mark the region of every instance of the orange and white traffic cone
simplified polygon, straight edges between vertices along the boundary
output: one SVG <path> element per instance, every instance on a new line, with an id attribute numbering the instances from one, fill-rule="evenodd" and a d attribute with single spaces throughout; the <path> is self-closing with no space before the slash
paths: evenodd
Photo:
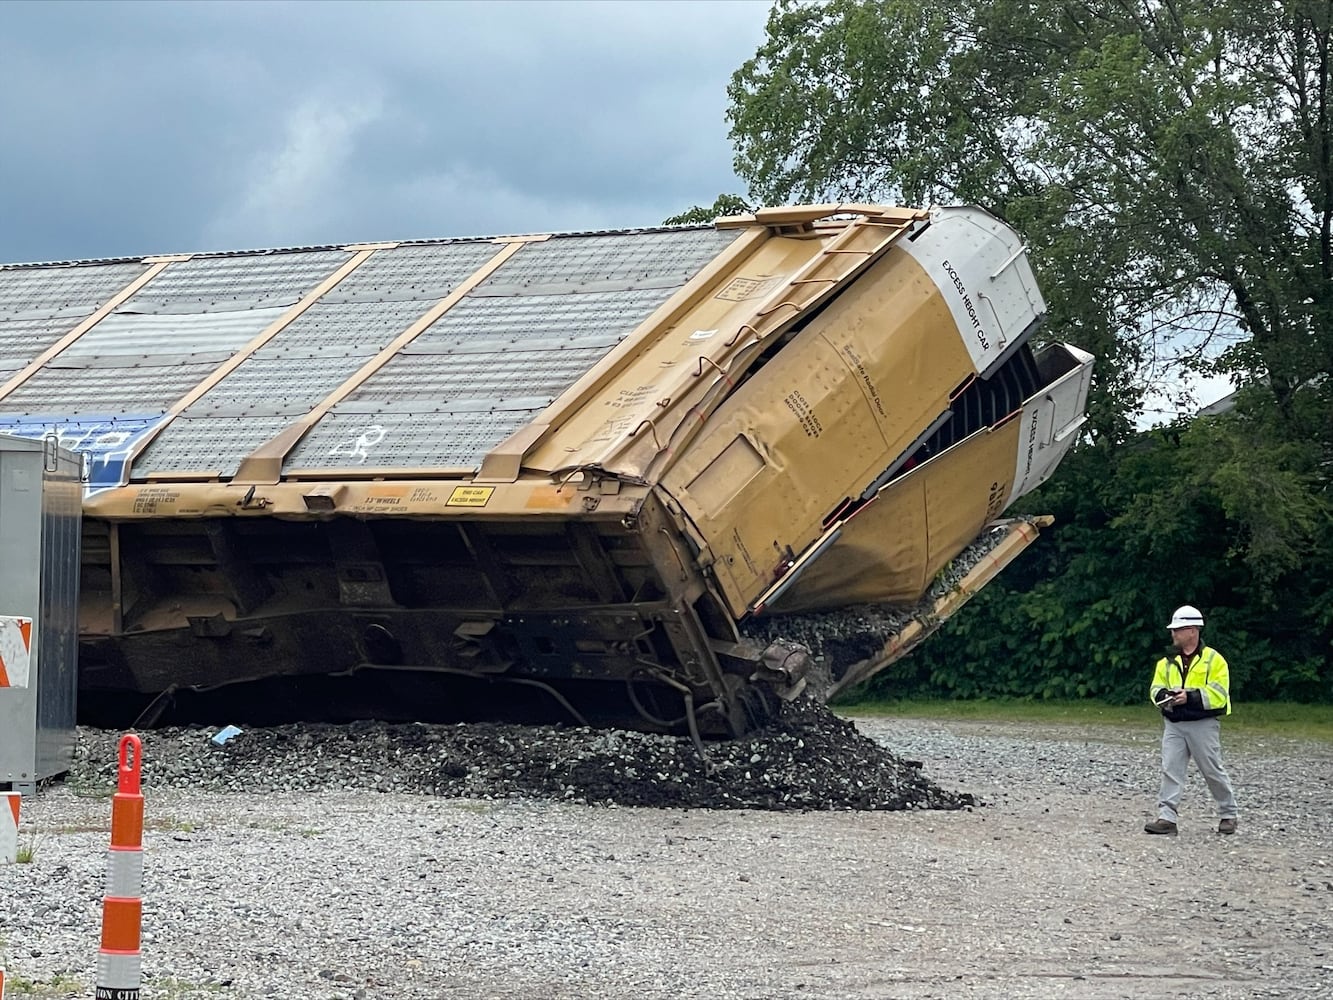
<path id="1" fill-rule="evenodd" d="M 96 978 L 96 1000 L 139 1000 L 141 977 L 141 939 L 143 855 L 142 847 L 143 801 L 141 790 L 141 742 L 137 735 L 124 735 L 119 744 L 118 788 L 113 798 L 110 847 L 108 855 L 106 892 L 104 897 L 102 931 Z"/>
<path id="2" fill-rule="evenodd" d="M 7 792 L 0 796 L 0 864 L 12 864 L 16 862 L 18 845 L 18 828 L 20 816 L 21 794 L 14 792 Z"/>
<path id="3" fill-rule="evenodd" d="M 27 688 L 29 680 L 32 618 L 0 615 L 0 688 Z"/>

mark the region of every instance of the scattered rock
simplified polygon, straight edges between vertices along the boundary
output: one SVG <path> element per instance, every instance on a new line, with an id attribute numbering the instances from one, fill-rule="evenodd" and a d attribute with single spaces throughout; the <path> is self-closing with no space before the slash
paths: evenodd
<path id="1" fill-rule="evenodd" d="M 856 605 L 830 611 L 784 614 L 764 614 L 743 624 L 743 635 L 761 645 L 783 641 L 798 643 L 810 649 L 814 664 L 811 674 L 812 689 L 819 690 L 821 680 L 840 680 L 850 667 L 863 660 L 878 656 L 887 642 L 915 620 L 929 621 L 933 616 L 935 602 L 955 588 L 971 569 L 1007 535 L 1006 529 L 987 530 L 942 570 L 925 596 L 916 606 Z"/>
<path id="2" fill-rule="evenodd" d="M 346 725 L 308 724 L 249 729 L 220 746 L 211 742 L 212 730 L 198 727 L 168 728 L 143 732 L 143 785 L 259 792 L 365 788 L 452 797 L 549 799 L 569 802 L 676 808 L 795 810 L 957 809 L 974 804 L 973 796 L 945 790 L 923 775 L 919 760 L 904 760 L 813 700 L 802 699 L 782 707 L 779 717 L 768 727 L 742 739 L 706 744 L 704 760 L 688 738 L 628 731 L 551 726 L 531 727 L 495 724 L 432 725 L 359 722 Z M 77 784 L 114 785 L 119 732 L 81 728 L 77 760 L 68 780 Z"/>

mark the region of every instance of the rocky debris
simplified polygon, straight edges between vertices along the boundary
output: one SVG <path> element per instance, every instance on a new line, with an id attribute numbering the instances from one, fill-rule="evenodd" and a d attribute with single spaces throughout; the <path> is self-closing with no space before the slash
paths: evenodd
<path id="1" fill-rule="evenodd" d="M 783 810 L 846 810 L 959 809 L 973 804 L 972 796 L 944 790 L 925 776 L 919 763 L 906 761 L 813 701 L 804 698 L 784 707 L 774 724 L 743 739 L 707 744 L 705 761 L 688 738 L 619 730 L 486 724 L 433 725 L 360 722 L 346 725 L 304 724 L 246 730 L 219 746 L 210 741 L 218 728 L 167 728 L 143 732 L 143 785 L 259 792 L 359 789 L 487 799 L 528 798 L 626 806 Z M 77 787 L 115 784 L 118 732 L 81 728 L 76 762 L 67 780 Z"/>
<path id="2" fill-rule="evenodd" d="M 988 529 L 943 569 L 921 601 L 912 606 L 856 605 L 829 611 L 783 614 L 766 614 L 745 623 L 742 635 L 762 645 L 784 640 L 801 644 L 811 651 L 815 668 L 813 677 L 826 676 L 838 680 L 856 663 L 878 655 L 886 643 L 915 620 L 930 621 L 936 601 L 953 590 L 980 560 L 1002 541 L 1007 533 L 1003 527 Z"/>
<path id="3" fill-rule="evenodd" d="M 1214 805 L 1201 777 L 1192 774 L 1182 805 L 1180 837 L 1168 844 L 1141 831 L 1155 812 L 1161 724 L 1147 705 L 1088 724 L 861 718 L 856 731 L 928 764 L 936 779 L 986 796 L 987 808 L 952 812 L 897 812 L 620 809 L 535 798 L 484 800 L 330 790 L 240 795 L 226 790 L 237 761 L 204 745 L 210 730 L 144 733 L 149 782 L 145 825 L 143 997 L 177 1000 L 566 1000 L 600 997 L 664 1000 L 1029 998 L 1043 1000 L 1170 997 L 1246 1000 L 1328 996 L 1333 962 L 1333 864 L 1327 845 L 1333 818 L 1333 745 L 1229 730 L 1224 748 L 1244 817 L 1236 837 L 1218 838 Z M 52 787 L 25 802 L 19 842 L 36 848 L 32 863 L 0 866 L 0 950 L 10 1000 L 92 995 L 106 861 L 112 733 L 84 733 L 85 751 L 97 741 L 96 785 Z M 356 767 L 320 762 L 313 744 L 274 756 L 267 773 L 297 761 L 359 781 L 366 767 L 384 768 L 387 754 L 358 747 Z M 203 787 L 165 788 L 179 754 L 214 777 Z M 1209 963 L 1199 963 L 1196 948 L 1163 946 L 1166 937 L 1193 934 L 1210 940 Z M 265 732 L 247 730 L 226 747 L 235 754 Z M 363 726 L 336 753 L 372 738 Z"/>

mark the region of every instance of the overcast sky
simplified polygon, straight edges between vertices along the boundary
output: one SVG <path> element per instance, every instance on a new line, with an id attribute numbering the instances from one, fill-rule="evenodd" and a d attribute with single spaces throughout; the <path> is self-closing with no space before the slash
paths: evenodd
<path id="1" fill-rule="evenodd" d="M 646 226 L 725 192 L 745 193 L 733 170 L 725 116 L 728 79 L 762 42 L 769 0 L 597 0 L 357 2 L 203 2 L 23 2 L 0 0 L 0 263 L 403 239 Z M 1190 380 L 1206 403 L 1230 390 L 1225 380 Z"/>
<path id="2" fill-rule="evenodd" d="M 725 116 L 728 77 L 759 47 L 769 6 L 765 0 L 634 2 L 282 2 L 22 3 L 0 0 L 0 262 L 652 225 L 696 202 L 710 204 L 719 193 L 744 191 L 733 173 Z"/>

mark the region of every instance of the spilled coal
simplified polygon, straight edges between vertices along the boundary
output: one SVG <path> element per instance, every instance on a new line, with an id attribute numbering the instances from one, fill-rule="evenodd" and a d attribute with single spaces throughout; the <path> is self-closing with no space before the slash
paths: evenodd
<path id="1" fill-rule="evenodd" d="M 762 646 L 775 642 L 798 643 L 810 651 L 814 669 L 811 679 L 814 690 L 818 691 L 831 680 L 840 680 L 857 662 L 878 657 L 888 641 L 914 621 L 932 623 L 936 601 L 953 591 L 970 571 L 1007 536 L 1007 523 L 989 527 L 939 573 L 926 593 L 917 604 L 908 606 L 866 604 L 849 606 L 834 610 L 791 613 L 768 613 L 746 621 L 742 627 L 742 635 Z"/>
<path id="2" fill-rule="evenodd" d="M 220 745 L 213 742 L 218 727 L 163 728 L 142 732 L 144 787 L 207 788 L 251 793 L 338 789 L 407 792 L 448 797 L 545 799 L 584 804 L 678 808 L 789 810 L 868 810 L 957 809 L 974 805 L 972 796 L 943 789 L 925 777 L 920 762 L 904 760 L 822 706 L 804 698 L 784 707 L 772 725 L 739 740 L 706 744 L 704 760 L 688 738 L 619 730 L 486 724 L 433 725 L 360 722 L 343 725 L 302 724 L 244 730 Z M 81 728 L 74 766 L 66 780 L 80 788 L 113 787 L 116 773 L 118 732 Z"/>

